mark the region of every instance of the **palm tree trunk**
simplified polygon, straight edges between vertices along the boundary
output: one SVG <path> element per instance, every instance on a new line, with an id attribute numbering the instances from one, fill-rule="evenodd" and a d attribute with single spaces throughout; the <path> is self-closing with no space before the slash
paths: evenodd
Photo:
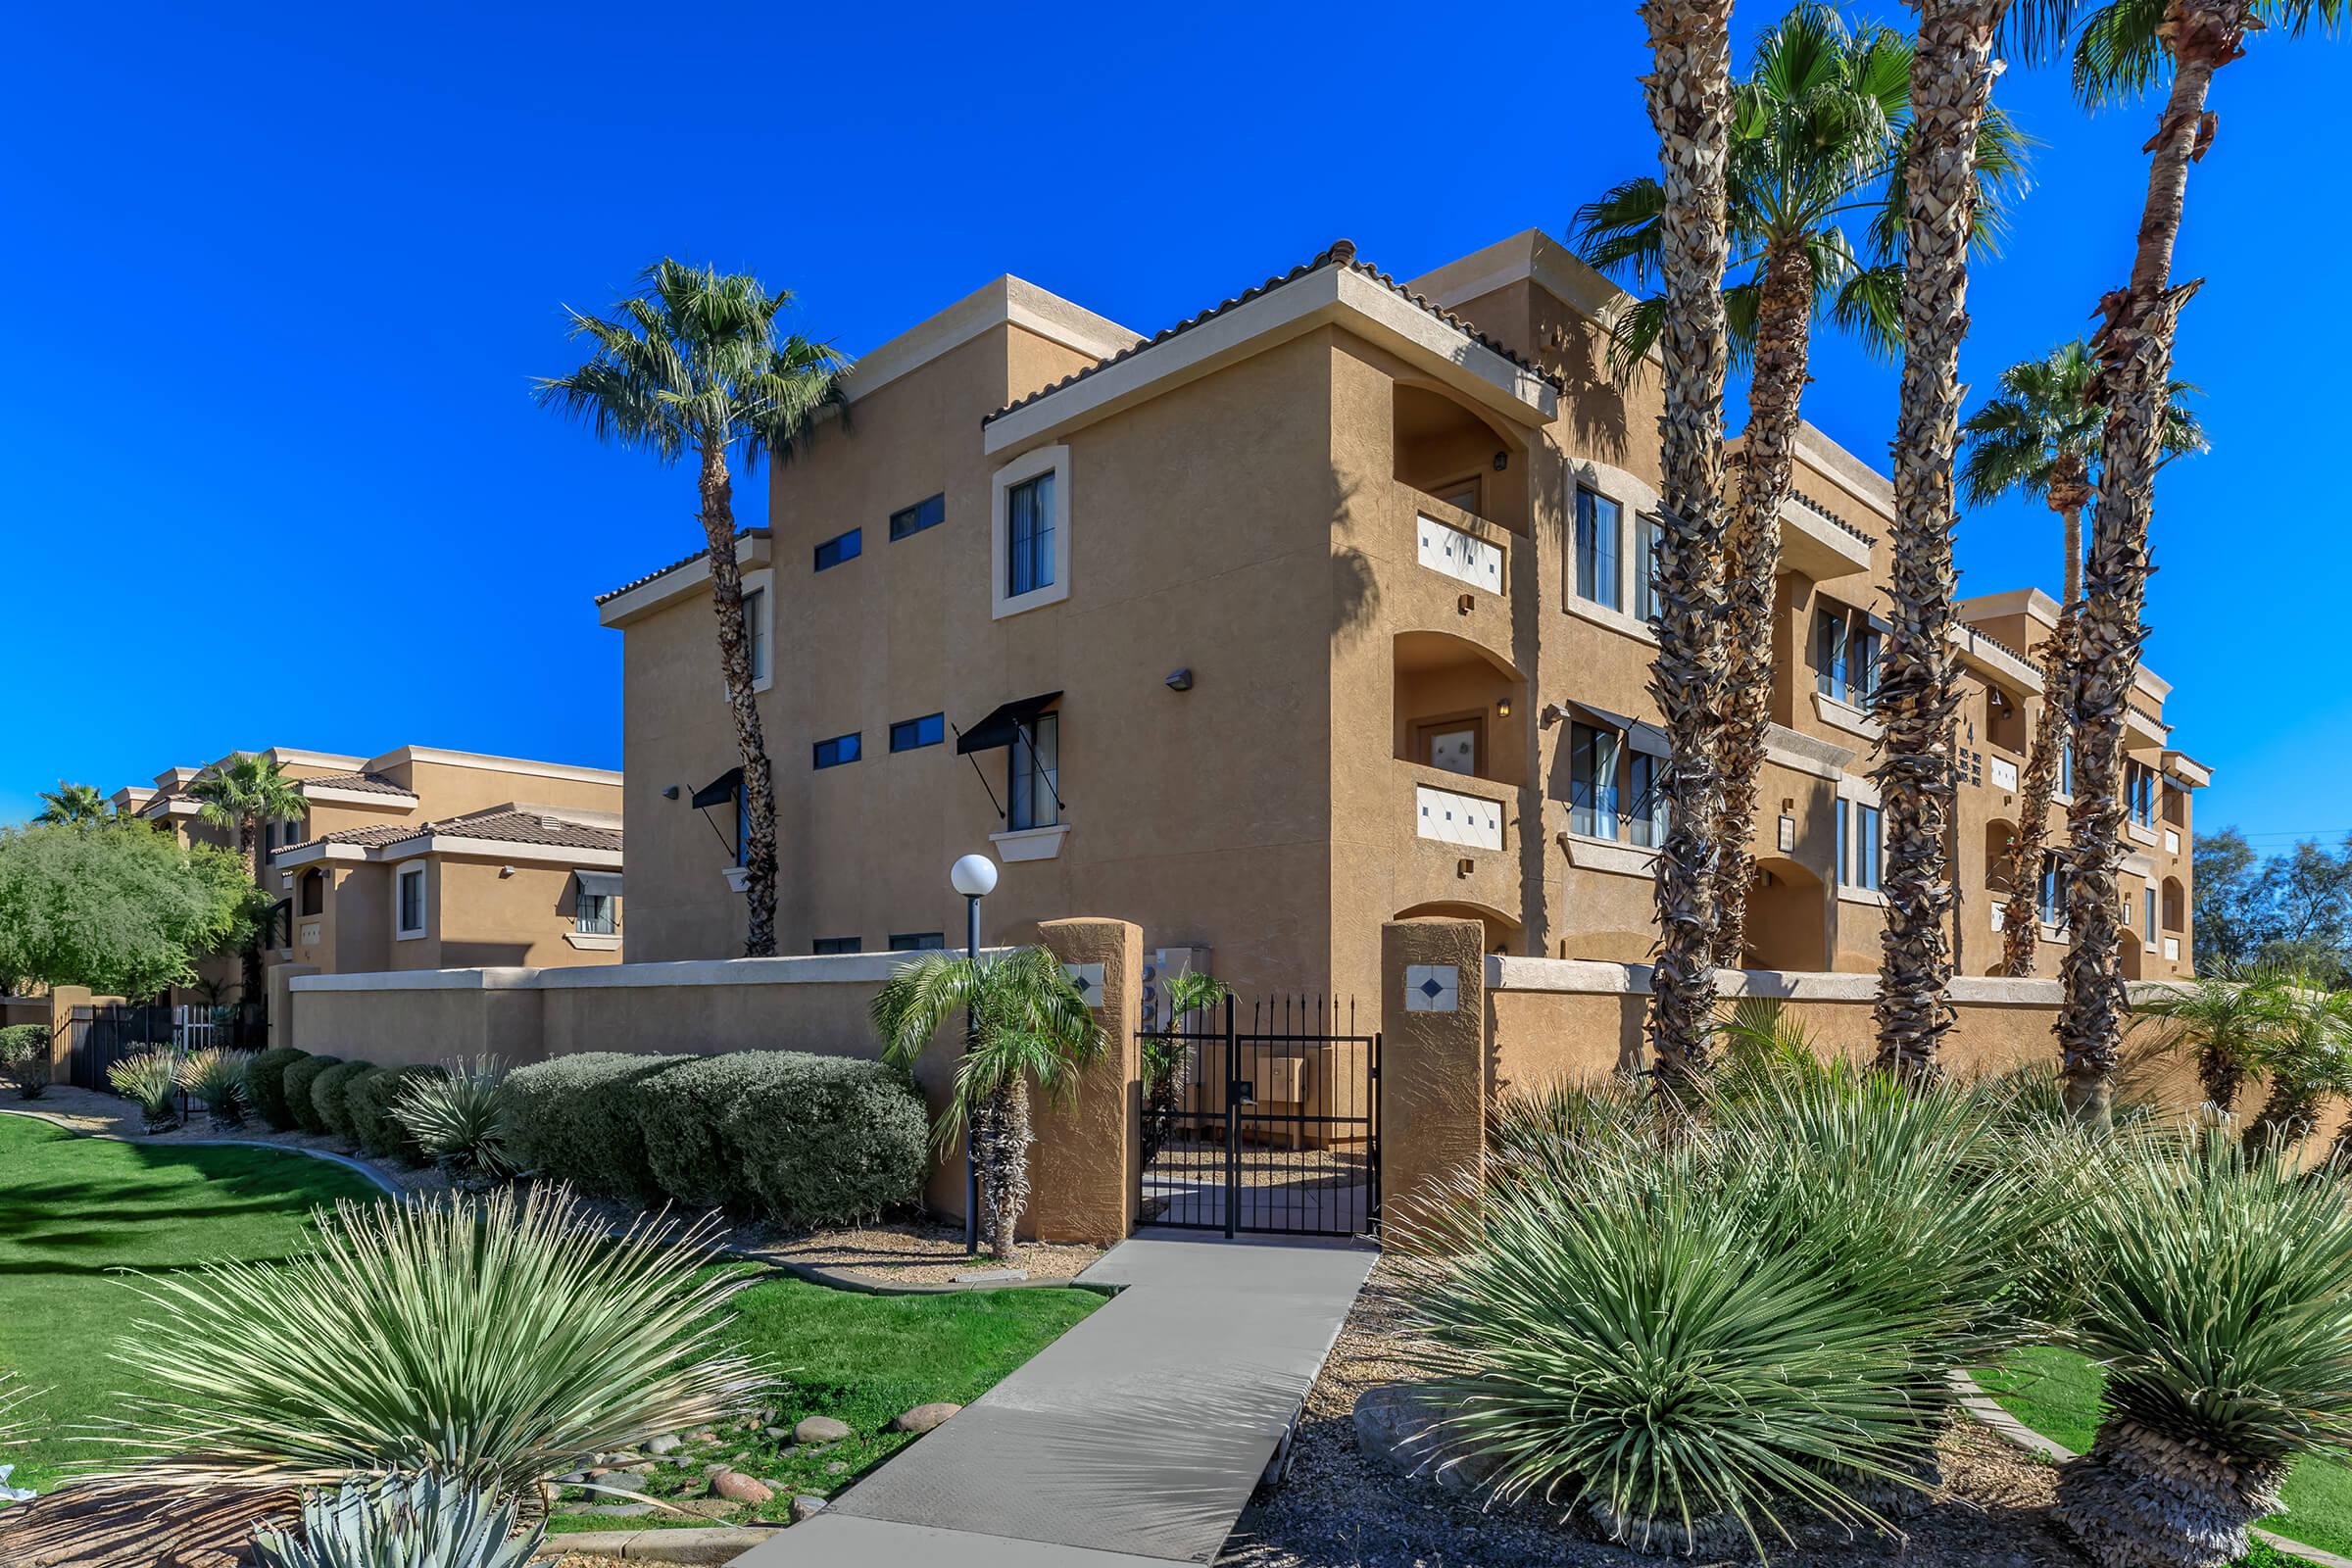
<path id="1" fill-rule="evenodd" d="M 746 831 L 747 956 L 772 956 L 775 953 L 775 886 L 777 862 L 773 781 L 754 691 L 729 475 L 723 445 L 706 445 L 701 452 L 701 520 L 705 528 L 721 664 L 742 763 Z"/>
<path id="2" fill-rule="evenodd" d="M 275 915 L 273 904 L 240 956 L 241 1002 L 250 1006 L 265 999 L 267 994 L 263 954 L 273 933 Z M 261 840 L 257 819 L 249 814 L 238 818 L 239 851 L 247 862 L 256 888 L 267 888 L 260 846 Z"/>
<path id="3" fill-rule="evenodd" d="M 2053 1513 L 2101 1568 L 2207 1568 L 2238 1559 L 2248 1550 L 2248 1526 L 2278 1510 L 2288 1462 L 2276 1460 L 2239 1462 L 2201 1446 L 2192 1446 L 2122 1417 L 2110 1417 L 2099 1427 L 2091 1451 L 2061 1469 Z"/>
<path id="4" fill-rule="evenodd" d="M 1729 343 L 1721 288 L 1727 257 L 1726 195 L 1730 95 L 1729 0 L 1643 0 L 1654 64 L 1644 83 L 1650 117 L 1661 142 L 1664 199 L 1660 262 L 1667 319 L 1659 341 L 1664 368 L 1657 582 L 1659 646 L 1649 682 L 1670 739 L 1669 824 L 1654 879 L 1660 943 L 1653 970 L 1650 1037 L 1661 1093 L 1680 1104 L 1704 1072 L 1715 991 L 1711 966 L 1714 836 L 1720 811 L 1717 736 L 1727 676 L 1723 634 L 1725 507 L 1722 401 Z"/>
<path id="5" fill-rule="evenodd" d="M 2234 1103 L 2246 1074 L 2246 1068 L 2242 1059 L 2231 1052 L 2217 1048 L 2209 1042 L 2198 1050 L 2196 1068 L 2204 1099 L 2226 1115 L 2234 1113 Z M 2347 1122 L 2347 1131 L 2352 1133 L 2352 1122 Z"/>
<path id="6" fill-rule="evenodd" d="M 1883 882 L 1886 910 L 1877 1026 L 1880 1069 L 1915 1078 L 1937 1074 L 1939 1046 L 1952 1015 L 1944 995 L 1952 968 L 1946 922 L 1953 901 L 1947 841 L 1954 778 L 1954 717 L 1959 695 L 1950 632 L 1956 582 L 1952 554 L 1953 477 L 1960 397 L 1957 360 L 1967 329 L 1967 261 L 1975 214 L 1974 156 L 1993 78 L 1991 44 L 2008 0 L 1920 0 L 1921 24 L 1911 76 L 1914 139 L 1907 169 L 1906 275 L 1901 308 L 1904 355 L 1893 455 L 1894 527 L 1889 600 L 1892 624 L 1874 705 L 1885 728 L 1881 760 L 1872 773 L 1881 791 L 1886 861 Z"/>
<path id="7" fill-rule="evenodd" d="M 2039 923 L 2038 882 L 2048 836 L 2048 816 L 2068 737 L 2066 693 L 2071 683 L 2080 585 L 2081 500 L 2064 510 L 2068 554 L 2067 596 L 2056 627 L 2042 650 L 2042 702 L 2022 783 L 2019 830 L 2013 843 L 2009 865 L 2010 889 L 2003 919 L 2003 973 L 2014 978 L 2033 975 L 2037 955 Z M 2061 498 L 2056 485 L 2052 485 L 2053 505 Z"/>
<path id="8" fill-rule="evenodd" d="M 1028 1086 L 1025 1077 L 1015 1076 L 988 1098 L 987 1122 L 989 1130 L 981 1152 L 984 1223 L 994 1256 L 1009 1261 L 1015 1253 L 1017 1224 L 1029 1198 L 1028 1154 L 1032 1139 Z"/>
<path id="9" fill-rule="evenodd" d="M 1724 728 L 1720 742 L 1723 797 L 1714 887 L 1714 961 L 1722 967 L 1743 966 L 1745 900 L 1753 878 L 1752 843 L 1759 777 L 1769 734 L 1782 508 L 1790 492 L 1792 461 L 1808 368 L 1813 274 L 1810 253 L 1802 239 L 1775 244 L 1765 258 L 1760 290 L 1742 481 L 1729 531 L 1728 604 L 1729 682 Z"/>
<path id="10" fill-rule="evenodd" d="M 2276 1145 L 2282 1155 L 2292 1152 L 2317 1129 L 2319 1097 L 2308 1084 L 2281 1073 L 2274 1073 L 2271 1088 L 2264 1103 L 2242 1132 L 2242 1148 L 2250 1156 Z"/>
<path id="11" fill-rule="evenodd" d="M 2151 166 L 2131 283 L 2099 302 L 2106 320 L 2092 341 L 2100 366 L 2091 395 L 2109 411 L 2102 434 L 2101 482 L 2094 510 L 2069 717 L 2076 740 L 2077 780 L 2070 815 L 2069 949 L 2061 968 L 2066 990 L 2058 1023 L 2068 1102 L 2080 1116 L 2101 1117 L 2117 1063 L 2129 998 L 2120 960 L 2115 877 L 2122 857 L 2120 793 L 2125 716 L 2145 632 L 2141 620 L 2148 571 L 2148 528 L 2165 414 L 2170 402 L 2171 351 L 2178 315 L 2198 284 L 2170 285 L 2170 265 L 2183 208 L 2187 171 L 2211 130 L 2204 107 L 2213 73 L 2238 55 L 2246 17 L 2245 0 L 2173 0 L 2163 32 L 2176 61 L 2172 92 L 2150 148 Z"/>

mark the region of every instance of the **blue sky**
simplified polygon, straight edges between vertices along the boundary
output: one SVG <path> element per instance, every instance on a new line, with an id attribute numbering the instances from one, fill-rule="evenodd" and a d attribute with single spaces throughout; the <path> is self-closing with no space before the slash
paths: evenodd
<path id="1" fill-rule="evenodd" d="M 559 305 L 602 306 L 663 252 L 754 270 L 800 293 L 803 328 L 858 353 L 1007 270 L 1149 333 L 1307 257 L 1341 234 L 1401 277 L 1533 224 L 1560 233 L 1578 203 L 1656 158 L 1635 79 L 1647 61 L 1631 0 L 1589 7 L 1491 5 L 1459 31 L 1425 8 L 991 8 L 704 6 L 672 18 L 612 6 L 283 10 L 199 20 L 192 7 L 35 8 L 15 20 L 11 90 L 0 96 L 0 271 L 16 304 L 0 342 L 0 820 L 21 817 L 59 775 L 114 787 L 239 747 L 288 745 L 365 754 L 412 743 L 618 765 L 618 635 L 597 627 L 591 596 L 695 548 L 692 483 L 538 412 L 527 379 L 571 364 Z M 2215 452 L 2168 470 L 2159 497 L 2149 662 L 2174 682 L 2179 742 L 2220 771 L 2198 824 L 2239 823 L 2267 845 L 2352 828 L 2341 778 L 2352 710 L 2335 474 L 2344 436 L 2332 371 L 2346 362 L 2346 164 L 2314 152 L 2312 107 L 2341 96 L 2345 44 L 2262 39 L 2220 78 L 2221 141 L 2195 173 L 2179 272 L 2210 279 L 2184 323 L 2179 371 L 2203 385 Z M 2152 109 L 2081 115 L 2057 71 L 2011 70 L 1999 97 L 2043 146 L 2004 256 L 1978 269 L 1964 374 L 1984 389 L 2002 366 L 2074 335 L 2128 267 Z M 1893 370 L 1824 342 L 1807 414 L 1846 447 L 1883 466 L 1893 416 Z M 2055 581 L 2060 551 L 2048 514 L 2012 503 L 1963 519 L 1964 592 Z M 2305 235 L 2283 266 L 2256 236 Z M 1780 8 L 1740 5 L 1744 41 Z"/>

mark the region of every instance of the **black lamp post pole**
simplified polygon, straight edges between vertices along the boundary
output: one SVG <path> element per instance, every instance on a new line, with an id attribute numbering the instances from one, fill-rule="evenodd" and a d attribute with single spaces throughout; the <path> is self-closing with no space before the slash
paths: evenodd
<path id="1" fill-rule="evenodd" d="M 967 1253 L 976 1255 L 978 1249 L 979 1179 L 971 1119 L 966 1111 L 966 1221 L 965 1230 Z M 966 955 L 976 979 L 980 938 L 980 895 L 967 895 L 967 934 Z M 977 1025 L 974 1009 L 967 1004 L 965 1050 L 967 1056 L 977 1046 Z"/>

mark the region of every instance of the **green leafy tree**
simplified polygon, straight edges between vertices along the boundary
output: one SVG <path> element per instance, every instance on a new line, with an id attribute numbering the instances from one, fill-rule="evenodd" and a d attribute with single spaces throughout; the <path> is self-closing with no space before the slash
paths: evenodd
<path id="1" fill-rule="evenodd" d="M 184 846 L 141 826 L 79 823 L 0 830 L 0 969 L 48 986 L 80 985 L 100 994 L 143 998 L 194 979 L 193 959 L 245 940 L 269 903 L 235 856 L 208 846 Z"/>
<path id="2" fill-rule="evenodd" d="M 1029 1097 L 1032 1082 L 1053 1101 L 1068 1097 L 1082 1069 L 1100 1055 L 1107 1045 L 1103 1031 L 1054 954 L 1039 946 L 975 960 L 935 952 L 899 966 L 875 998 L 870 1013 L 887 1060 L 908 1071 L 954 1011 L 968 1009 L 973 1040 L 958 1057 L 950 1096 L 933 1131 L 938 1148 L 950 1149 L 968 1126 L 980 1176 L 984 1231 L 997 1257 L 1011 1258 L 1018 1219 L 1029 1198 L 1028 1155 L 1033 1137 Z"/>
<path id="3" fill-rule="evenodd" d="M 768 292 L 753 274 L 723 274 L 663 258 L 641 273 L 641 293 L 616 303 L 610 318 L 570 312 L 572 339 L 593 343 L 593 357 L 576 371 L 535 383 L 540 404 L 586 423 L 599 439 L 651 454 L 666 467 L 689 458 L 695 463 L 722 672 L 742 762 L 746 836 L 747 956 L 773 956 L 776 862 L 773 778 L 754 691 L 729 465 L 737 456 L 748 474 L 765 454 L 786 462 L 805 446 L 825 410 L 847 411 L 841 378 L 849 364 L 830 347 L 778 331 L 778 319 L 793 298 L 789 291 Z"/>
<path id="4" fill-rule="evenodd" d="M 308 805 L 293 781 L 286 777 L 275 760 L 247 754 L 209 769 L 188 786 L 188 796 L 199 803 L 199 820 L 233 831 L 257 889 L 264 883 L 263 823 L 302 815 Z M 268 915 L 255 922 L 241 951 L 242 994 L 251 1000 L 265 995 L 262 951 L 275 932 Z"/>
<path id="5" fill-rule="evenodd" d="M 2096 492 L 2099 441 L 2106 411 L 2090 395 L 2097 365 L 2087 344 L 2077 340 L 2038 360 L 2022 362 L 2001 372 L 1999 393 L 1980 407 L 1961 426 L 1969 447 L 1960 468 L 1960 484 L 1971 505 L 1985 506 L 2013 491 L 2040 499 L 2063 519 L 2062 612 L 2057 628 L 2042 649 L 2043 703 L 2022 780 L 2019 831 L 2011 847 L 2008 901 L 2005 908 L 2003 973 L 2021 977 L 2033 974 L 2038 942 L 2037 877 L 2047 840 L 2047 819 L 2069 732 L 2065 696 L 2073 677 L 2073 652 L 2082 592 L 2082 510 Z M 2207 446 L 2200 423 L 2182 400 L 2197 388 L 2176 379 L 2164 427 L 2165 461 Z"/>
<path id="6" fill-rule="evenodd" d="M 1909 129 L 1911 45 L 1889 27 L 1851 30 L 1834 7 L 1799 3 L 1761 36 L 1748 76 L 1736 81 L 1725 196 L 1730 244 L 1724 301 L 1732 356 L 1752 368 L 1740 483 L 1727 537 L 1729 689 L 1720 743 L 1724 813 L 1713 876 L 1714 962 L 1735 967 L 1745 961 L 1744 920 L 1758 780 L 1768 742 L 1781 510 L 1788 498 L 1814 322 L 1825 319 L 1885 357 L 1896 353 L 1902 231 L 1899 175 Z M 1645 176 L 1624 182 L 1576 215 L 1581 248 L 1588 262 L 1645 285 L 1656 275 L 1664 238 L 1665 201 L 1659 179 Z M 2000 224 L 2003 196 L 2022 171 L 2024 146 L 2004 117 L 1991 112 L 1981 129 L 1976 168 L 1978 235 L 1987 242 Z M 1635 303 L 1612 322 L 1611 370 L 1625 380 L 1654 347 L 1665 324 L 1666 298 L 1653 294 Z"/>
<path id="7" fill-rule="evenodd" d="M 40 792 L 43 808 L 33 819 L 36 823 L 55 824 L 100 819 L 110 814 L 104 796 L 95 786 L 71 783 L 61 779 L 57 790 Z"/>

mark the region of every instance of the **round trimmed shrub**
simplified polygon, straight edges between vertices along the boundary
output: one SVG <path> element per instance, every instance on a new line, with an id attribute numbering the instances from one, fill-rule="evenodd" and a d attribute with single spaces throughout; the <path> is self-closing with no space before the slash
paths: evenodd
<path id="1" fill-rule="evenodd" d="M 537 1175 L 566 1182 L 583 1192 L 600 1196 L 645 1200 L 659 1195 L 633 1105 L 646 1081 L 693 1058 L 618 1053 L 584 1053 L 553 1058 L 516 1069 L 505 1080 L 514 1158 L 521 1167 Z"/>
<path id="2" fill-rule="evenodd" d="M 760 1065 L 725 1113 L 721 1139 L 743 1172 L 759 1206 L 795 1225 L 819 1226 L 863 1220 L 918 1196 L 927 1169 L 930 1123 L 921 1096 L 903 1074 L 876 1060 L 788 1053 L 760 1053 L 771 1060 Z"/>
<path id="3" fill-rule="evenodd" d="M 446 1077 L 446 1069 L 430 1064 L 409 1064 L 363 1074 L 347 1084 L 344 1094 L 352 1137 L 368 1154 L 381 1158 L 397 1157 L 417 1165 L 425 1162 L 421 1152 L 393 1113 L 393 1107 L 412 1083 L 420 1079 Z"/>
<path id="4" fill-rule="evenodd" d="M 50 1082 L 50 1029 L 45 1025 L 33 1023 L 0 1028 L 0 1079 L 10 1084 L 21 1100 L 38 1099 Z"/>
<path id="5" fill-rule="evenodd" d="M 306 1132 L 322 1135 L 327 1129 L 318 1109 L 314 1095 L 317 1079 L 331 1068 L 341 1063 L 341 1058 L 331 1054 L 307 1054 L 300 1060 L 290 1064 L 283 1070 L 283 1092 L 288 1111 L 295 1126 Z"/>
<path id="6" fill-rule="evenodd" d="M 654 1181 L 663 1195 L 697 1208 L 752 1206 L 758 1201 L 744 1160 L 724 1132 L 728 1113 L 756 1084 L 777 1073 L 788 1053 L 743 1052 L 692 1058 L 643 1082 L 635 1098 L 634 1110 Z"/>
<path id="7" fill-rule="evenodd" d="M 341 1062 L 319 1074 L 313 1085 L 311 1098 L 324 1132 L 349 1140 L 354 1136 L 349 1112 L 348 1090 L 363 1075 L 381 1071 L 371 1062 L 362 1059 Z"/>
<path id="8" fill-rule="evenodd" d="M 290 1106 L 286 1087 L 287 1072 L 297 1063 L 306 1059 L 310 1054 L 296 1048 L 282 1047 L 266 1051 L 256 1055 L 247 1068 L 248 1095 L 256 1111 L 271 1128 L 282 1131 L 295 1129 L 299 1124 Z"/>

